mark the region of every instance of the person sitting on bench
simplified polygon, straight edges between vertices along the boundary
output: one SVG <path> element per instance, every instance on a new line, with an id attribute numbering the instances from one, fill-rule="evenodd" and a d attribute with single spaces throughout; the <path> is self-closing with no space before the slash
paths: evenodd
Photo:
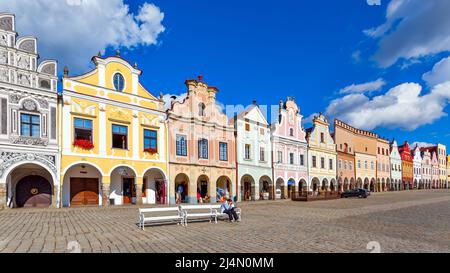
<path id="1" fill-rule="evenodd" d="M 239 218 L 236 212 L 235 213 L 235 208 L 233 203 L 231 199 L 227 199 L 221 206 L 221 213 L 225 213 L 228 215 L 229 219 L 230 222 L 237 221 L 239 221 Z"/>

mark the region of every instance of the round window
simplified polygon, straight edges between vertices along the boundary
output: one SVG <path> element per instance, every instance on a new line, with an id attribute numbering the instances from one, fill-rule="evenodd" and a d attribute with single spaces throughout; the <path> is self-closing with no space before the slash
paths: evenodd
<path id="1" fill-rule="evenodd" d="M 125 83 L 124 77 L 120 73 L 116 73 L 113 77 L 113 81 L 114 85 L 116 91 L 123 91 L 124 87 L 124 83 Z"/>

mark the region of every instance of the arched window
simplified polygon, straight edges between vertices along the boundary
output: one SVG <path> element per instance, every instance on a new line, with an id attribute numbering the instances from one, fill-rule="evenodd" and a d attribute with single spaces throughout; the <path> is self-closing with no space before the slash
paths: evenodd
<path id="1" fill-rule="evenodd" d="M 292 128 L 290 128 L 289 131 L 290 136 L 294 136 L 294 129 Z"/>
<path id="2" fill-rule="evenodd" d="M 199 106 L 199 116 L 204 116 L 205 114 L 205 104 L 203 103 L 199 103 L 198 108 Z"/>
<path id="3" fill-rule="evenodd" d="M 114 73 L 113 79 L 114 87 L 116 91 L 122 92 L 124 88 L 125 82 L 124 78 L 121 73 L 116 73 L 115 75 Z"/>

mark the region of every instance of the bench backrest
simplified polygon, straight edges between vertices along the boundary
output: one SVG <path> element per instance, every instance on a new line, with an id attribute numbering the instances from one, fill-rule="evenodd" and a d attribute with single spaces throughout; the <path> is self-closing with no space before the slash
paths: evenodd
<path id="1" fill-rule="evenodd" d="M 216 206 L 218 205 L 181 205 L 181 210 L 208 210 L 220 208 L 220 205 Z"/>
<path id="2" fill-rule="evenodd" d="M 140 208 L 139 210 L 139 214 L 145 213 L 160 212 L 169 212 L 178 211 L 181 209 L 178 207 L 166 207 L 162 208 Z"/>

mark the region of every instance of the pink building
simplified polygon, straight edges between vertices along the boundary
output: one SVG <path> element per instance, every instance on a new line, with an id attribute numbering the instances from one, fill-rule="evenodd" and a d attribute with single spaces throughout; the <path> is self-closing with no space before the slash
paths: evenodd
<path id="1" fill-rule="evenodd" d="M 215 203 L 219 197 L 217 193 L 223 194 L 233 199 L 236 195 L 236 160 L 234 126 L 228 122 L 228 118 L 219 108 L 216 103 L 217 88 L 209 86 L 199 76 L 199 80 L 186 80 L 187 96 L 183 101 L 172 101 L 170 109 L 167 109 L 169 154 L 169 174 L 170 178 L 169 191 L 169 200 L 170 204 L 179 203 Z"/>
<path id="2" fill-rule="evenodd" d="M 272 136 L 273 168 L 273 178 L 276 183 L 275 198 L 290 198 L 291 192 L 300 189 L 307 190 L 308 172 L 308 160 L 306 134 L 304 128 L 302 128 L 302 116 L 300 113 L 300 109 L 295 102 L 294 98 L 288 97 L 286 102 L 280 101 L 279 114 L 278 120 L 272 126 L 271 132 Z M 280 196 L 277 192 L 282 194 Z"/>

